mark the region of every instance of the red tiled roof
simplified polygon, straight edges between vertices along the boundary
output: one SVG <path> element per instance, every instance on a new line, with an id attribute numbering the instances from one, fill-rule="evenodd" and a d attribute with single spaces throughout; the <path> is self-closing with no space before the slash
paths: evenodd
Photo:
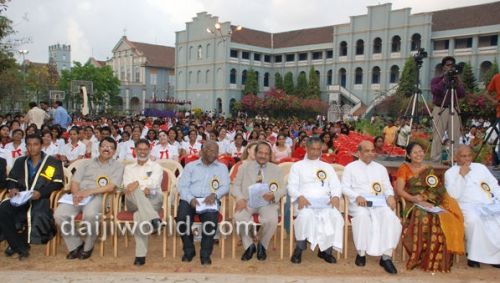
<path id="1" fill-rule="evenodd" d="M 500 24 L 500 1 L 491 3 L 479 5 L 463 7 L 432 12 L 432 31 L 439 31 L 457 29 Z"/>
<path id="2" fill-rule="evenodd" d="M 280 48 L 296 46 L 310 45 L 324 43 L 329 43 L 333 42 L 333 26 L 313 28 L 277 33 L 274 34 L 266 32 L 245 28 L 239 31 L 235 32 L 231 35 L 231 41 L 238 43 L 268 48 Z"/>
<path id="3" fill-rule="evenodd" d="M 126 39 L 131 46 L 143 54 L 147 59 L 146 66 L 156 67 L 173 68 L 175 67 L 175 48 L 166 46 L 137 42 L 130 41 Z"/>

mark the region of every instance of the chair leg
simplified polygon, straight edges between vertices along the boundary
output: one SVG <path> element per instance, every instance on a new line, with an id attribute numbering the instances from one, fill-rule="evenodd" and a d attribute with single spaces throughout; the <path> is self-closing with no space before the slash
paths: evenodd
<path id="1" fill-rule="evenodd" d="M 115 232 L 113 236 L 113 253 L 115 258 L 117 257 L 118 251 L 118 236 L 119 224 L 118 222 L 115 222 Z"/>
<path id="2" fill-rule="evenodd" d="M 164 227 L 164 231 L 162 239 L 163 241 L 163 258 L 166 258 L 167 252 L 167 239 L 166 232 L 167 234 L 167 229 L 168 228 Z"/>
<path id="3" fill-rule="evenodd" d="M 172 248 L 173 252 L 172 255 L 174 259 L 176 258 L 177 242 L 177 236 L 176 229 L 174 229 L 173 238 L 173 244 Z"/>
<path id="4" fill-rule="evenodd" d="M 235 259 L 236 253 L 236 237 L 238 237 L 237 233 L 233 231 L 231 238 L 232 238 L 232 259 Z"/>
<path id="5" fill-rule="evenodd" d="M 284 224 L 282 219 L 282 222 L 280 226 L 280 260 L 283 260 L 284 252 Z"/>
<path id="6" fill-rule="evenodd" d="M 221 244 L 221 259 L 224 259 L 225 255 L 225 236 L 221 234 L 220 233 L 220 238 L 219 240 Z"/>

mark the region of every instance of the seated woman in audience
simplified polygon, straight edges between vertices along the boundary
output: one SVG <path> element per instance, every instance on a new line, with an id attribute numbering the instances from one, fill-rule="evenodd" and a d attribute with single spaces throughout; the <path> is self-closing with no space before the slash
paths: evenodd
<path id="1" fill-rule="evenodd" d="M 18 128 L 13 131 L 12 132 L 12 141 L 6 145 L 4 149 L 6 153 L 7 158 L 6 159 L 8 168 L 12 168 L 13 165 L 15 160 L 16 159 L 20 157 L 25 155 L 27 150 L 24 141 L 24 131 Z"/>
<path id="2" fill-rule="evenodd" d="M 286 140 L 286 136 L 283 134 L 279 134 L 277 137 L 276 143 L 272 148 L 272 161 L 275 163 L 279 163 L 280 159 L 291 157 L 291 149 L 285 144 Z"/>
<path id="3" fill-rule="evenodd" d="M 245 149 L 245 146 L 246 142 L 242 133 L 237 133 L 234 138 L 234 140 L 229 146 L 229 153 L 237 163 L 241 158 Z"/>
<path id="4" fill-rule="evenodd" d="M 151 158 L 154 160 L 170 159 L 174 160 L 179 161 L 179 158 L 181 150 L 180 144 L 176 141 L 177 132 L 174 128 L 170 128 L 167 132 L 163 131 L 160 131 L 159 136 L 159 143 L 153 147 L 151 154 Z"/>
<path id="5" fill-rule="evenodd" d="M 146 136 L 146 141 L 147 139 L 152 149 L 158 142 L 158 140 L 156 131 L 152 129 L 149 129 Z"/>
<path id="6" fill-rule="evenodd" d="M 375 152 L 379 155 L 386 155 L 387 153 L 387 152 L 384 148 L 384 138 L 381 136 L 376 136 L 374 140 L 374 144 Z"/>
<path id="7" fill-rule="evenodd" d="M 9 143 L 11 142 L 10 134 L 10 130 L 8 126 L 7 125 L 4 125 L 0 126 L 0 147 L 3 148 Z"/>
<path id="8" fill-rule="evenodd" d="M 197 130 L 193 129 L 189 131 L 188 137 L 188 141 L 185 141 L 181 143 L 181 156 L 190 155 L 199 155 L 202 145 L 198 140 L 198 134 Z"/>
<path id="9" fill-rule="evenodd" d="M 334 153 L 335 151 L 334 147 L 333 140 L 331 137 L 331 134 L 328 132 L 323 132 L 320 136 L 321 141 L 322 139 L 322 152 L 323 154 Z"/>
<path id="10" fill-rule="evenodd" d="M 406 149 L 407 154 L 406 161 L 398 169 L 395 189 L 397 194 L 407 202 L 403 212 L 404 216 L 402 239 L 403 247 L 409 258 L 406 264 L 407 269 L 413 269 L 417 267 L 425 271 L 433 271 L 449 272 L 452 266 L 454 254 L 464 254 L 464 230 L 463 217 L 457 202 L 447 194 L 442 178 L 437 175 L 431 166 L 423 163 L 425 153 L 422 146 L 417 143 L 410 143 Z M 444 210 L 439 213 L 431 212 L 431 210 L 439 207 Z"/>
<path id="11" fill-rule="evenodd" d="M 44 130 L 46 131 L 42 131 L 42 150 L 45 154 L 56 157 L 59 157 L 60 152 L 58 148 L 52 141 L 52 136 L 50 130 Z"/>
<path id="12" fill-rule="evenodd" d="M 61 158 L 65 166 L 67 166 L 76 161 L 85 157 L 86 151 L 86 147 L 84 143 L 79 139 L 79 133 L 80 131 L 78 127 L 74 127 L 69 131 L 70 139 L 68 143 L 64 145 L 60 152 Z"/>
<path id="13" fill-rule="evenodd" d="M 257 141 L 253 141 L 248 143 L 243 152 L 241 158 L 241 160 L 239 161 L 231 168 L 230 177 L 231 182 L 233 182 L 236 177 L 239 168 L 243 163 L 244 162 L 248 160 L 255 160 L 255 146 L 256 146 L 258 142 Z"/>
<path id="14" fill-rule="evenodd" d="M 306 152 L 306 144 L 308 137 L 304 135 L 303 136 L 299 136 L 299 139 L 296 145 L 295 149 L 292 154 L 293 159 L 294 158 L 297 158 L 302 160 L 305 156 Z"/>

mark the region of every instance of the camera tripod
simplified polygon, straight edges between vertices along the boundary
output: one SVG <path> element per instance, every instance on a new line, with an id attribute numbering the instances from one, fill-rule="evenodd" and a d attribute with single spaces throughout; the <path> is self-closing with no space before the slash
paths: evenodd
<path id="1" fill-rule="evenodd" d="M 478 151 L 473 159 L 476 162 L 484 146 L 488 141 L 491 137 L 494 131 L 496 135 L 496 136 L 493 142 L 491 143 L 494 147 L 494 151 L 497 156 L 498 156 L 497 148 L 499 145 L 500 139 L 499 141 L 500 133 L 500 118 L 497 118 L 494 124 L 490 127 L 490 131 L 483 140 L 483 141 Z"/>

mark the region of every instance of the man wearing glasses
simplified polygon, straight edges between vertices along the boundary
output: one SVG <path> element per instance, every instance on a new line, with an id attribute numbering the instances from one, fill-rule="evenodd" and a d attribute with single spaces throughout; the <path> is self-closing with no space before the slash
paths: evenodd
<path id="1" fill-rule="evenodd" d="M 64 203 L 60 203 L 54 214 L 55 220 L 60 230 L 69 252 L 66 257 L 68 259 L 74 259 L 78 258 L 83 260 L 89 258 L 92 253 L 95 241 L 98 235 L 99 219 L 102 212 L 102 198 L 104 193 L 113 192 L 117 186 L 121 186 L 124 169 L 124 166 L 113 158 L 117 145 L 115 140 L 111 137 L 104 137 L 99 144 L 99 157 L 90 160 L 78 168 L 72 178 L 71 183 L 72 204 Z M 85 242 L 81 240 L 79 233 L 80 229 L 76 229 L 74 219 L 80 213 L 82 213 L 82 220 L 81 225 L 86 226 Z"/>

